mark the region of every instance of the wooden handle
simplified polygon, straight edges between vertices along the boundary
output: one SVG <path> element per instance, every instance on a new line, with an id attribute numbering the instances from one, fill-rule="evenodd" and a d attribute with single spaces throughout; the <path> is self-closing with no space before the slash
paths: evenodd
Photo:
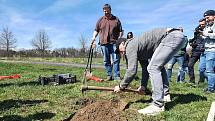
<path id="1" fill-rule="evenodd" d="M 82 92 L 86 91 L 87 90 L 95 90 L 108 91 L 114 91 L 114 88 L 106 87 L 90 86 L 82 86 Z M 129 89 L 127 88 L 122 91 L 128 92 L 132 92 L 139 93 L 139 91 L 133 89 Z"/>

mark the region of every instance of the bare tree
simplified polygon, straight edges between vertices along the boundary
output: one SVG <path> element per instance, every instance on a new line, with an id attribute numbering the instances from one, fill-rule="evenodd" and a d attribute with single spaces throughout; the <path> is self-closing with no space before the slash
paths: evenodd
<path id="1" fill-rule="evenodd" d="M 5 27 L 3 27 L 3 29 L 1 33 L 0 38 L 1 49 L 2 49 L 6 50 L 7 56 L 8 58 L 10 56 L 10 52 L 12 48 L 13 50 L 16 46 L 17 41 L 13 34 L 9 29 L 7 26 Z"/>
<path id="2" fill-rule="evenodd" d="M 85 56 L 86 51 L 87 49 L 87 45 L 86 47 L 87 43 L 87 40 L 83 37 L 82 33 L 79 39 L 79 41 L 81 45 L 80 53 L 82 57 Z"/>
<path id="3" fill-rule="evenodd" d="M 37 52 L 38 50 L 42 55 L 43 58 L 45 54 L 48 49 L 51 48 L 51 40 L 50 40 L 48 35 L 45 30 L 39 30 L 37 34 L 36 32 L 36 34 L 32 41 L 31 42 L 32 45 L 36 50 L 37 48 Z"/>

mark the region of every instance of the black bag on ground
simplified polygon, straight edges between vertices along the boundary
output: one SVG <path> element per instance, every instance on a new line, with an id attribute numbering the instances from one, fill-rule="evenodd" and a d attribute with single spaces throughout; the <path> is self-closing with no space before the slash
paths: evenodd
<path id="1" fill-rule="evenodd" d="M 49 77 L 44 77 L 40 75 L 38 80 L 41 85 L 47 85 L 49 84 L 58 85 L 70 83 L 75 83 L 76 81 L 76 75 L 73 75 L 69 73 L 65 74 L 54 74 L 53 76 Z"/>

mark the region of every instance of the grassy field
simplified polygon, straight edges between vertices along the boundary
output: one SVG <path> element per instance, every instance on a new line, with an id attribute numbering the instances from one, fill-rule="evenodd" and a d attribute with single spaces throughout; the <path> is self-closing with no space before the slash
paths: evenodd
<path id="1" fill-rule="evenodd" d="M 1 57 L 0 60 L 4 60 L 19 61 L 24 61 L 39 62 L 51 62 L 66 63 L 71 63 L 86 64 L 87 62 L 87 58 L 68 58 L 70 57 L 66 58 L 59 58 L 55 57 L 57 58 L 49 57 L 42 58 L 36 57 L 14 57 L 16 58 L 10 57 Z M 101 58 L 93 58 L 93 62 L 91 63 L 96 64 L 103 64 L 103 59 Z"/>
<path id="2" fill-rule="evenodd" d="M 34 65 L 30 64 L 22 64 L 0 63 L 0 75 L 21 74 L 22 78 L 16 79 L 0 80 L 0 120 L 8 121 L 17 120 L 23 121 L 40 120 L 44 120 L 57 121 L 67 119 L 72 117 L 77 111 L 85 106 L 84 103 L 87 100 L 99 100 L 101 99 L 110 100 L 114 98 L 119 98 L 125 100 L 129 103 L 129 107 L 123 112 L 122 116 L 127 117 L 129 121 L 161 121 L 202 121 L 206 120 L 210 107 L 212 101 L 214 101 L 214 94 L 206 94 L 202 92 L 203 87 L 205 87 L 206 83 L 202 84 L 198 86 L 194 86 L 187 83 L 179 83 L 171 82 L 170 91 L 172 100 L 173 101 L 165 104 L 166 111 L 157 116 L 150 117 L 138 114 L 136 110 L 146 107 L 150 102 L 150 96 L 141 96 L 136 94 L 130 93 L 117 94 L 98 91 L 89 91 L 82 95 L 80 89 L 83 71 L 83 68 L 79 68 L 60 66 Z M 57 86 L 51 85 L 44 86 L 40 85 L 37 81 L 39 75 L 48 76 L 58 73 L 71 73 L 77 75 L 79 81 L 76 83 Z M 113 81 L 98 83 L 89 80 L 88 84 L 91 85 L 108 86 L 112 87 L 118 84 L 118 82 Z M 105 79 L 105 74 L 103 69 L 94 69 L 93 74 Z M 133 81 L 131 85 L 134 89 L 138 87 L 139 81 Z M 123 69 L 122 73 L 123 75 L 124 71 Z"/>

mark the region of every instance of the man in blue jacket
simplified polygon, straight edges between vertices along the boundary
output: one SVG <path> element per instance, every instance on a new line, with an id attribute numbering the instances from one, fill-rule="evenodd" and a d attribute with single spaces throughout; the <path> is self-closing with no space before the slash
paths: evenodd
<path id="1" fill-rule="evenodd" d="M 203 34 L 203 29 L 205 28 L 206 24 L 206 23 L 205 19 L 200 19 L 199 22 L 198 28 L 197 26 L 194 33 L 194 38 L 193 38 L 189 40 L 189 44 L 192 48 L 191 56 L 189 60 L 188 66 L 188 70 L 189 78 L 190 78 L 189 82 L 194 83 L 195 81 L 194 66 L 196 62 L 200 59 L 201 54 L 205 53 L 204 52 L 204 40 L 202 36 Z M 204 78 L 204 71 L 200 71 L 200 78 L 198 82 L 198 83 L 203 82 Z M 200 68 L 202 67 L 201 66 L 199 66 L 200 69 L 198 70 L 204 70 Z"/>

